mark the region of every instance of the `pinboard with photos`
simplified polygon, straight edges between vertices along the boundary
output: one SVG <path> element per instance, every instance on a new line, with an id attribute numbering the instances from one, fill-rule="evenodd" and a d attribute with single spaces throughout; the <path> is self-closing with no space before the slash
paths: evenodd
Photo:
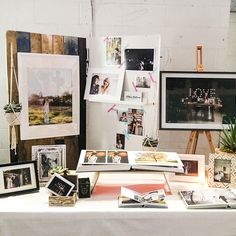
<path id="1" fill-rule="evenodd" d="M 149 36 L 108 36 L 90 39 L 89 43 L 90 54 L 89 56 L 90 60 L 89 69 L 84 97 L 89 101 L 88 106 L 88 126 L 87 128 L 89 148 L 126 149 L 128 150 L 141 149 L 144 137 L 148 137 L 157 138 L 158 122 L 158 105 L 160 46 L 160 35 L 151 35 Z"/>

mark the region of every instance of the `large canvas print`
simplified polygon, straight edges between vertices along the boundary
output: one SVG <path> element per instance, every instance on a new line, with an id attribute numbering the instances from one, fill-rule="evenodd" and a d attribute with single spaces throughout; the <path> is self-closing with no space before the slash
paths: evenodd
<path id="1" fill-rule="evenodd" d="M 230 119 L 231 121 L 236 115 L 236 72 L 229 73 L 219 72 L 170 72 L 169 71 L 160 73 L 161 81 L 160 91 L 161 97 L 161 116 L 160 129 L 186 129 L 193 130 L 191 129 L 208 130 L 220 130 L 224 128 Z"/>
<path id="2" fill-rule="evenodd" d="M 21 139 L 25 139 L 42 138 L 75 135 L 79 134 L 79 57 L 75 56 L 55 55 L 18 53 L 19 86 L 19 94 L 22 107 Z"/>

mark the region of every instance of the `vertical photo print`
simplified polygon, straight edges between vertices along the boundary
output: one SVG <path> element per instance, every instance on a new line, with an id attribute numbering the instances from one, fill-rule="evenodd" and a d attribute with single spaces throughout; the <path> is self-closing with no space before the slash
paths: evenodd
<path id="1" fill-rule="evenodd" d="M 106 53 L 106 60 L 105 64 L 108 65 L 120 65 L 121 63 L 121 41 L 122 41 L 121 37 L 108 37 L 104 39 L 106 46 L 105 45 Z"/>
<path id="2" fill-rule="evenodd" d="M 128 111 L 126 110 L 118 110 L 118 121 L 123 122 L 128 122 Z"/>
<path id="3" fill-rule="evenodd" d="M 129 108 L 128 111 L 128 133 L 134 135 L 138 135 L 142 136 L 143 134 L 143 113 L 144 115 L 143 109 L 133 109 Z"/>
<path id="4" fill-rule="evenodd" d="M 19 87 L 19 99 L 22 104 L 21 120 L 23 124 L 20 126 L 21 140 L 31 139 L 75 135 L 79 134 L 79 57 L 75 56 L 29 53 L 18 53 L 18 65 Z"/>
<path id="5" fill-rule="evenodd" d="M 117 133 L 116 136 L 116 148 L 119 149 L 125 149 L 125 135 L 123 134 Z"/>
<path id="6" fill-rule="evenodd" d="M 125 58 L 126 70 L 132 70 L 149 71 L 153 71 L 154 59 L 154 49 L 125 49 Z"/>

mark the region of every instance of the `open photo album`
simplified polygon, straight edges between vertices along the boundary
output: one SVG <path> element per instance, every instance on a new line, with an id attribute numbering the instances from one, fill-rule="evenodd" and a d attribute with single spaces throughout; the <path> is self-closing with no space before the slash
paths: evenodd
<path id="1" fill-rule="evenodd" d="M 168 207 L 164 197 L 166 197 L 164 189 L 155 190 L 153 191 L 142 194 L 125 187 L 121 187 L 121 192 L 119 197 L 118 198 L 118 206 L 122 208 L 130 208 L 134 207 L 135 208 L 139 207 L 150 208 L 166 208 Z"/>
<path id="2" fill-rule="evenodd" d="M 183 173 L 183 164 L 179 157 L 178 153 L 172 152 L 158 152 L 136 151 L 129 151 L 121 150 L 123 151 L 115 150 L 82 150 L 80 156 L 76 172 L 97 171 L 127 171 L 132 169 L 139 170 L 148 170 L 157 171 L 170 172 Z"/>
<path id="3" fill-rule="evenodd" d="M 228 208 L 226 207 L 232 208 L 236 208 L 236 193 L 229 189 L 213 188 L 209 188 L 207 189 L 201 189 L 189 191 L 180 191 L 179 193 L 183 200 L 187 208 L 192 209 L 198 209 L 217 208 Z"/>

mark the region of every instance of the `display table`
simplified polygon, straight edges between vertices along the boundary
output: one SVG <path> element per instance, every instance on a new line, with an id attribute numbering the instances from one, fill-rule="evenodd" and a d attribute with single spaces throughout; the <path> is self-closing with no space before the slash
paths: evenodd
<path id="1" fill-rule="evenodd" d="M 48 207 L 48 192 L 42 187 L 38 193 L 8 197 L 0 199 L 0 236 L 88 236 L 92 235 L 105 236 L 111 236 L 115 235 L 120 236 L 126 235 L 143 236 L 159 235 L 163 236 L 167 235 L 196 236 L 212 235 L 217 236 L 236 236 L 236 210 L 228 209 L 200 210 L 188 210 L 177 193 L 178 190 L 185 190 L 194 187 L 190 184 L 180 183 L 171 183 L 172 191 L 172 195 L 167 195 L 168 209 L 140 208 L 118 208 L 117 196 L 112 194 L 96 194 L 96 189 L 91 198 L 85 199 L 79 199 L 74 207 Z"/>

